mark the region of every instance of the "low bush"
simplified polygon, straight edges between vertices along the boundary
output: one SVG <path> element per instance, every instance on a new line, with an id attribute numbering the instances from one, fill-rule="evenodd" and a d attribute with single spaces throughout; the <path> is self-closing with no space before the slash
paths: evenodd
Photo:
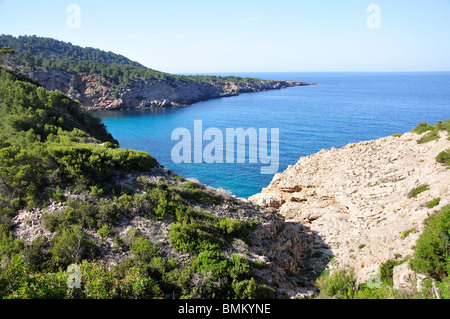
<path id="1" fill-rule="evenodd" d="M 446 131 L 450 133 L 450 118 L 449 120 L 441 121 L 437 121 L 435 125 L 431 125 L 425 122 L 421 122 L 418 126 L 413 129 L 412 132 L 419 134 L 424 134 L 422 133 L 428 132 L 428 133 L 421 137 L 418 141 L 419 144 L 421 144 L 429 142 L 433 140 L 439 139 L 439 131 L 444 130 L 442 131 Z M 450 140 L 450 135 L 449 138 Z"/>
<path id="2" fill-rule="evenodd" d="M 353 269 L 346 269 L 344 270 L 337 270 L 330 274 L 331 272 L 327 271 L 323 272 L 316 281 L 317 286 L 320 288 L 320 293 L 319 298 L 324 299 L 332 298 L 343 299 L 349 299 L 353 298 L 356 290 L 356 278 Z"/>
<path id="3" fill-rule="evenodd" d="M 172 223 L 170 228 L 169 235 L 170 242 L 174 245 L 174 247 L 181 251 L 197 254 L 205 250 L 216 251 L 222 249 L 224 242 L 217 230 L 217 229 L 210 224 L 202 221 L 196 221 L 189 223 Z"/>
<path id="4" fill-rule="evenodd" d="M 85 232 L 78 226 L 72 225 L 62 229 L 60 234 L 53 240 L 51 251 L 54 262 L 56 266 L 66 269 L 68 265 L 79 263 L 84 259 L 93 259 L 96 254 L 96 247 L 92 240 L 87 239 Z"/>
<path id="5" fill-rule="evenodd" d="M 179 193 L 181 197 L 187 200 L 207 205 L 219 205 L 223 202 L 223 198 L 221 196 L 212 193 L 206 190 L 199 184 L 190 181 L 186 181 L 182 186 L 182 188 Z"/>
<path id="6" fill-rule="evenodd" d="M 427 133 L 418 140 L 418 144 L 422 144 L 427 143 L 431 141 L 439 139 L 439 133 L 437 130 L 433 130 Z"/>
<path id="7" fill-rule="evenodd" d="M 430 201 L 426 204 L 426 207 L 431 209 L 432 208 L 433 208 L 438 205 L 439 205 L 441 198 L 439 197 L 437 198 L 436 198 Z"/>
<path id="8" fill-rule="evenodd" d="M 46 270 L 46 269 L 51 267 L 51 255 L 48 249 L 49 244 L 48 240 L 44 235 L 38 236 L 26 250 L 24 256 L 24 260 L 29 269 L 33 272 L 41 272 Z"/>
<path id="9" fill-rule="evenodd" d="M 150 263 L 153 258 L 157 256 L 158 256 L 158 248 L 152 243 L 151 243 L 149 239 L 145 237 L 139 237 L 138 239 L 134 240 L 131 246 L 131 251 L 137 260 L 144 263 Z"/>
<path id="10" fill-rule="evenodd" d="M 408 194 L 408 198 L 413 198 L 417 197 L 417 195 L 421 193 L 430 189 L 428 184 L 423 184 L 411 190 Z"/>
<path id="11" fill-rule="evenodd" d="M 450 254 L 450 205 L 447 205 L 435 213 L 425 220 L 425 227 L 414 248 L 414 256 L 410 263 L 411 269 L 432 277 L 437 280 L 441 280 L 450 275 L 450 266 L 449 262 Z"/>
<path id="12" fill-rule="evenodd" d="M 445 151 L 444 151 L 437 155 L 436 160 L 438 163 L 441 163 L 448 167 L 450 167 L 450 149 Z"/>

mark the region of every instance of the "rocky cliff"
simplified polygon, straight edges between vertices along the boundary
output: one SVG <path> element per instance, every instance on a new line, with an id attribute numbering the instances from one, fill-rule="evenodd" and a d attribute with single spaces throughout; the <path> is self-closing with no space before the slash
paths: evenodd
<path id="1" fill-rule="evenodd" d="M 377 273 L 380 265 L 389 259 L 402 260 L 413 254 L 413 248 L 424 227 L 424 220 L 437 209 L 450 203 L 450 171 L 443 165 L 436 162 L 436 155 L 450 148 L 447 131 L 440 131 L 441 138 L 424 144 L 417 143 L 421 136 L 413 133 L 350 144 L 340 149 L 323 150 L 316 154 L 302 158 L 295 164 L 282 173 L 275 176 L 269 186 L 260 193 L 250 198 L 252 202 L 265 207 L 271 207 L 286 218 L 286 222 L 301 224 L 317 237 L 313 239 L 310 248 L 317 257 L 316 264 L 333 269 L 353 267 L 361 284 Z M 402 287 L 412 276 L 406 265 L 401 265 L 394 273 L 395 287 Z M 428 185 L 428 189 L 414 197 L 410 192 L 420 185 Z M 435 198 L 441 198 L 438 206 L 428 209 L 426 204 Z"/>
<path id="2" fill-rule="evenodd" d="M 58 90 L 81 102 L 86 107 L 91 110 L 103 110 L 163 107 L 175 107 L 189 105 L 201 101 L 222 97 L 234 96 L 245 93 L 279 89 L 297 86 L 310 85 L 306 82 L 288 81 L 257 80 L 232 82 L 228 81 L 197 82 L 193 81 L 177 81 L 137 79 L 125 87 L 118 87 L 113 80 L 94 74 L 85 74 L 81 73 L 75 74 L 58 70 L 41 70 L 27 71 L 28 76 L 36 80 L 49 90 Z"/>
<path id="3" fill-rule="evenodd" d="M 271 209 L 255 205 L 247 200 L 233 196 L 224 190 L 211 188 L 203 185 L 204 190 L 222 199 L 220 205 L 205 205 L 196 203 L 195 210 L 208 212 L 219 218 L 232 218 L 247 221 L 257 222 L 258 226 L 251 232 L 248 242 L 235 238 L 225 249 L 222 253 L 228 258 L 233 254 L 238 254 L 244 256 L 254 264 L 260 265 L 253 270 L 254 278 L 259 282 L 266 284 L 277 289 L 277 298 L 294 297 L 311 297 L 315 291 L 313 285 L 316 273 L 309 271 L 309 258 L 308 250 L 314 236 L 310 231 L 298 223 L 286 222 L 284 217 L 278 214 Z M 113 235 L 106 237 L 102 237 L 93 229 L 86 230 L 88 238 L 100 244 L 100 253 L 97 261 L 109 267 L 116 265 L 134 256 L 130 250 L 116 245 L 116 238 L 122 238 L 125 242 L 129 231 L 137 231 L 146 237 L 157 247 L 163 258 L 173 258 L 183 264 L 189 263 L 195 256 L 180 251 L 173 247 L 169 239 L 169 233 L 174 217 L 168 217 L 162 220 L 141 216 L 123 216 Z M 56 215 L 67 209 L 67 203 L 54 201 L 47 206 L 28 210 L 21 210 L 13 220 L 14 228 L 14 237 L 23 240 L 27 245 L 31 245 L 34 240 L 40 236 L 44 236 L 49 240 L 55 239 L 58 234 L 45 228 L 45 217 Z M 185 182 L 164 167 L 157 167 L 144 175 L 128 174 L 121 179 L 121 184 L 130 187 L 136 187 L 136 177 L 144 178 L 150 184 L 159 184 L 163 183 L 173 188 L 183 187 Z M 89 196 L 64 192 L 65 199 L 80 202 L 89 201 Z"/>

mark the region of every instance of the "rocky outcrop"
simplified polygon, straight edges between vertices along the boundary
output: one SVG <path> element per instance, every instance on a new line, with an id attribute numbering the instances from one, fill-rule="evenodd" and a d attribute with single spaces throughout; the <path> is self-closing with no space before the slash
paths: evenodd
<path id="1" fill-rule="evenodd" d="M 284 217 L 278 214 L 272 208 L 263 208 L 243 199 L 231 195 L 225 191 L 205 186 L 208 191 L 222 197 L 223 201 L 220 205 L 211 205 L 196 204 L 193 209 L 201 209 L 209 212 L 218 217 L 234 218 L 239 220 L 257 222 L 257 227 L 249 234 L 249 241 L 235 238 L 223 251 L 224 256 L 229 257 L 233 254 L 245 256 L 253 263 L 259 265 L 253 270 L 255 279 L 270 286 L 277 288 L 279 298 L 305 296 L 311 296 L 313 288 L 311 284 L 314 278 L 308 278 L 307 267 L 308 253 L 313 237 L 308 229 L 299 224 L 286 221 Z M 157 220 L 150 217 L 123 215 L 119 223 L 114 229 L 114 233 L 103 238 L 92 228 L 85 229 L 88 238 L 96 242 L 100 253 L 97 260 L 107 266 L 117 265 L 126 258 L 133 257 L 132 252 L 125 246 L 117 245 L 116 238 L 120 238 L 126 243 L 128 231 L 134 230 L 147 237 L 157 248 L 162 257 L 177 259 L 182 265 L 187 263 L 193 258 L 190 254 L 179 251 L 172 245 L 169 239 L 169 231 L 174 218 L 171 214 L 162 220 Z M 14 237 L 22 239 L 28 246 L 39 236 L 44 236 L 51 241 L 57 234 L 45 228 L 45 217 L 59 212 L 67 207 L 65 202 L 52 202 L 46 207 L 34 208 L 30 210 L 21 210 L 13 220 L 14 225 L 13 232 Z M 176 187 L 180 182 L 173 174 L 163 167 L 156 167 L 144 175 L 148 182 L 157 184 L 162 181 L 170 183 L 171 187 Z M 92 200 L 87 194 L 73 194 L 66 191 L 63 196 L 68 200 L 77 200 L 81 201 Z M 121 178 L 121 184 L 132 187 L 138 176 L 131 174 Z"/>
<path id="2" fill-rule="evenodd" d="M 274 207 L 288 221 L 297 223 L 309 228 L 312 233 L 321 237 L 322 247 L 316 246 L 319 255 L 318 264 L 334 269 L 349 266 L 354 268 L 359 282 L 364 282 L 377 273 L 381 264 L 389 259 L 402 260 L 413 254 L 413 248 L 424 227 L 424 220 L 436 210 L 450 203 L 450 170 L 436 162 L 436 155 L 450 148 L 447 132 L 441 131 L 441 138 L 424 144 L 418 144 L 417 140 L 422 136 L 414 133 L 407 133 L 399 137 L 390 137 L 350 144 L 340 149 L 323 150 L 316 154 L 302 158 L 294 165 L 274 177 L 270 185 L 260 193 L 248 199 L 257 204 L 266 207 Z M 402 287 L 414 277 L 405 267 L 397 269 L 398 286 Z M 408 194 L 411 190 L 422 184 L 428 184 L 430 189 L 410 198 Z M 441 198 L 439 205 L 433 208 L 427 208 L 426 204 L 437 197 Z"/>
<path id="3" fill-rule="evenodd" d="M 203 101 L 215 98 L 234 96 L 244 93 L 281 89 L 291 87 L 309 85 L 308 83 L 295 81 L 277 81 L 261 80 L 233 82 L 215 81 L 208 83 L 189 81 L 178 81 L 172 82 L 154 79 L 150 80 L 141 79 L 133 82 L 125 87 L 117 85 L 110 80 L 99 75 L 73 74 L 57 70 L 39 70 L 35 71 L 28 71 L 28 76 L 36 80 L 49 90 L 58 90 L 81 102 L 86 107 L 91 110 L 103 110 L 126 109 L 161 107 L 174 107 L 190 105 L 196 102 Z"/>

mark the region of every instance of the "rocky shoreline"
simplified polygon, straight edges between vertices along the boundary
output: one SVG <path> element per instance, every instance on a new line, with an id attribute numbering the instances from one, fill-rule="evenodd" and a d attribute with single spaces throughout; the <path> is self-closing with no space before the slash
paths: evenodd
<path id="1" fill-rule="evenodd" d="M 36 70 L 27 72 L 28 76 L 38 82 L 49 90 L 58 90 L 72 98 L 79 100 L 88 110 L 112 110 L 139 109 L 159 107 L 177 107 L 190 105 L 197 102 L 224 97 L 236 96 L 242 93 L 260 92 L 270 90 L 277 90 L 292 87 L 314 85 L 309 83 L 297 81 L 256 80 L 235 82 L 227 81 L 200 82 L 190 81 L 178 81 L 172 82 L 154 79 L 149 80 L 143 79 L 136 80 L 126 87 L 118 87 L 111 80 L 95 74 L 74 74 L 57 70 Z"/>

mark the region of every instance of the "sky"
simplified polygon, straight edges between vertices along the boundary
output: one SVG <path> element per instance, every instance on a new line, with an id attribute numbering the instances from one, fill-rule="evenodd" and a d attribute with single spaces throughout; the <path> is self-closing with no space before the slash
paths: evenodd
<path id="1" fill-rule="evenodd" d="M 159 0 L 130 0 L 126 1 L 106 0 L 0 0 L 0 34 L 21 35 L 34 35 L 53 38 L 85 47 L 92 47 L 121 54 L 146 66 L 161 71 L 173 73 L 261 72 L 420 71 L 450 71 L 450 0 L 286 0 L 282 1 L 250 0 Z"/>

